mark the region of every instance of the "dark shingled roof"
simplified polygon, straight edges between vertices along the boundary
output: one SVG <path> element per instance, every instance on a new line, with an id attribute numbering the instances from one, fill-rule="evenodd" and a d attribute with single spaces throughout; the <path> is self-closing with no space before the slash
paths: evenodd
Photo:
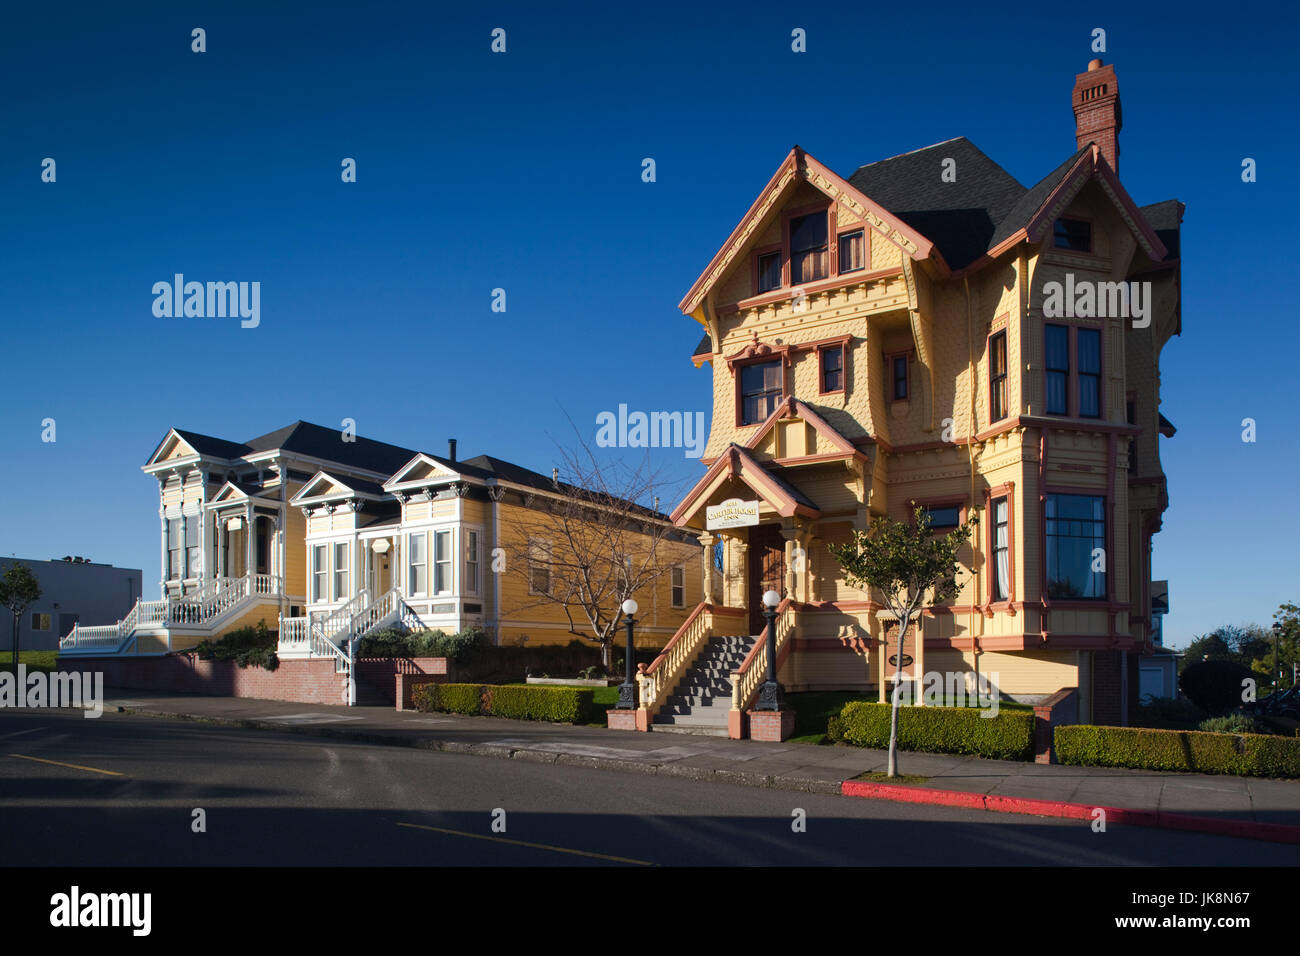
<path id="1" fill-rule="evenodd" d="M 1033 215 L 1062 181 L 1070 170 L 1086 152 L 1091 149 L 1091 143 L 1082 148 L 1032 187 L 1027 190 L 1001 220 L 989 243 L 989 248 L 996 246 L 1026 226 Z"/>
<path id="2" fill-rule="evenodd" d="M 712 354 L 712 346 L 711 339 L 708 333 L 705 333 L 697 347 L 692 354 L 692 357 L 709 356 Z"/>
<path id="3" fill-rule="evenodd" d="M 228 459 L 240 457 L 248 452 L 247 446 L 239 443 L 178 429 L 173 429 L 183 440 L 197 451 L 200 455 L 204 455 Z"/>
<path id="4" fill-rule="evenodd" d="M 950 268 L 960 269 L 981 256 L 993 243 L 998 227 L 1027 192 L 1024 186 L 965 138 L 960 137 L 860 167 L 848 180 L 852 186 L 934 242 Z M 942 182 L 942 160 L 950 158 L 956 162 L 956 182 Z"/>
<path id="5" fill-rule="evenodd" d="M 389 475 L 393 474 L 418 453 L 414 450 L 357 436 L 354 441 L 344 441 L 342 432 L 336 428 L 329 428 L 298 420 L 292 424 L 248 441 L 244 454 L 279 449 Z"/>
<path id="6" fill-rule="evenodd" d="M 1179 258 L 1180 236 L 1180 225 L 1185 207 L 1179 200 L 1171 199 L 1141 207 L 1140 210 L 1168 251 L 1166 260 Z"/>

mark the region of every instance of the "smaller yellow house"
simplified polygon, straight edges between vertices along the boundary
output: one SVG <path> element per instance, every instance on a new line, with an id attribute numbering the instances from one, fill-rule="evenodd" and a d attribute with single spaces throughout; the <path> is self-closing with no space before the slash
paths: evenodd
<path id="1" fill-rule="evenodd" d="M 454 439 L 445 458 L 301 421 L 244 443 L 172 429 L 142 468 L 160 483 L 160 600 L 141 601 L 117 624 L 76 627 L 59 645 L 63 656 L 106 657 L 154 656 L 192 648 L 200 642 L 261 622 L 279 633 L 278 655 L 286 659 L 334 658 L 341 674 L 350 670 L 360 638 L 389 625 L 457 631 L 479 626 L 498 644 L 562 644 L 593 636 L 582 607 L 600 604 L 607 620 L 621 602 L 579 586 L 573 569 L 600 561 L 571 553 L 582 537 L 546 533 L 575 521 L 565 506 L 581 489 L 489 455 L 458 461 Z M 702 597 L 699 549 L 662 514 L 613 499 L 577 520 L 603 530 L 618 515 L 634 514 L 636 526 L 625 539 L 623 560 L 639 570 L 637 643 L 655 647 L 667 643 Z M 655 567 L 646 573 L 644 554 L 653 552 Z"/>

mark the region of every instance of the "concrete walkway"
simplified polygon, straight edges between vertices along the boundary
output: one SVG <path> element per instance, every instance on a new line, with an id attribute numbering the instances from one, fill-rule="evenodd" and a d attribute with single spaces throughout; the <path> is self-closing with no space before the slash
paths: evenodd
<path id="1" fill-rule="evenodd" d="M 852 747 L 746 741 L 673 733 L 642 733 L 495 718 L 394 711 L 390 708 L 328 706 L 237 698 L 173 695 L 144 691 L 107 691 L 105 709 L 365 742 L 648 774 L 660 774 L 752 786 L 836 794 L 846 792 L 843 783 L 866 771 L 884 771 L 886 752 Z M 1257 823 L 1260 838 L 1279 839 L 1275 825 L 1300 827 L 1300 781 L 1036 764 L 947 755 L 900 752 L 900 772 L 927 777 L 924 790 L 1007 798 L 988 802 L 1013 812 L 1041 813 L 1046 811 L 1014 809 L 1022 799 L 1026 808 L 1038 801 L 1127 809 L 1151 815 L 1188 815 L 1244 824 L 1242 835 Z M 870 795 L 888 800 L 892 786 Z"/>

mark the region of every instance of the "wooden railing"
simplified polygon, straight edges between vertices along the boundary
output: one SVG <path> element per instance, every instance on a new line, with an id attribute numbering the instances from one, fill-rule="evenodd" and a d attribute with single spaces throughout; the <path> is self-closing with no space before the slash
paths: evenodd
<path id="1" fill-rule="evenodd" d="M 767 641 L 767 627 L 763 631 L 740 666 L 732 675 L 732 710 L 746 711 L 751 706 L 760 686 L 766 678 L 767 664 L 765 653 Z M 775 623 L 775 650 L 778 669 L 790 637 L 794 634 L 796 609 L 791 599 L 785 598 L 776 608 L 777 617 Z"/>
<path id="2" fill-rule="evenodd" d="M 716 617 L 743 617 L 745 612 L 739 609 L 714 606 L 702 601 L 687 618 L 665 648 L 648 667 L 643 667 L 638 675 L 640 694 L 640 708 L 647 710 L 652 718 L 663 705 L 664 701 L 680 681 L 691 664 L 712 635 Z"/>

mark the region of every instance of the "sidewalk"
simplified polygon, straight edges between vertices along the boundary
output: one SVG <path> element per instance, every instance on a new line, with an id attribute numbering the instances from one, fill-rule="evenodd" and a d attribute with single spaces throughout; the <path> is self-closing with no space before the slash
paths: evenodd
<path id="1" fill-rule="evenodd" d="M 965 806 L 1008 812 L 1090 819 L 1092 807 L 1108 807 L 1108 822 L 1162 826 L 1300 843 L 1300 781 L 1023 763 L 949 755 L 899 752 L 900 772 L 931 778 L 921 787 L 845 782 L 866 771 L 884 771 L 887 755 L 885 751 L 788 743 L 777 744 L 661 732 L 641 733 L 496 718 L 395 711 L 391 708 L 329 706 L 238 698 L 190 696 L 131 690 L 106 691 L 105 710 L 433 750 L 802 791 Z"/>

